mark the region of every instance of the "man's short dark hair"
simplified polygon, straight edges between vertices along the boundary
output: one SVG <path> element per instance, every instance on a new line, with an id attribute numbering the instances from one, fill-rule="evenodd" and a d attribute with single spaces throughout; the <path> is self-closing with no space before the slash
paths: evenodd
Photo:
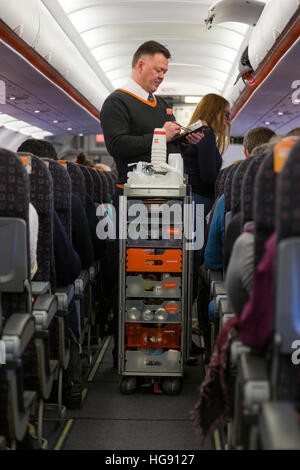
<path id="1" fill-rule="evenodd" d="M 151 40 L 144 43 L 140 46 L 134 54 L 132 61 L 132 68 L 134 68 L 141 56 L 146 55 L 153 55 L 157 53 L 161 53 L 162 54 L 168 59 L 172 56 L 171 55 L 169 51 L 166 47 L 159 43 L 155 41 Z"/>
<path id="2" fill-rule="evenodd" d="M 251 154 L 252 150 L 257 146 L 266 143 L 268 143 L 271 138 L 275 135 L 274 131 L 268 128 L 262 127 L 257 127 L 247 132 L 244 137 L 243 141 L 243 145 L 246 150 Z"/>
<path id="3" fill-rule="evenodd" d="M 53 145 L 49 142 L 44 140 L 33 139 L 29 139 L 25 141 L 19 146 L 19 147 L 17 151 L 20 152 L 28 152 L 38 157 L 44 158 L 48 158 L 54 160 L 58 160 L 57 155 L 57 153 Z"/>

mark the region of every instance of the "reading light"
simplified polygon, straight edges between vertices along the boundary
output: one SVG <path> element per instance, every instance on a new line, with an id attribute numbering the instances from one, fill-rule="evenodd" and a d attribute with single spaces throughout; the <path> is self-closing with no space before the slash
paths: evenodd
<path id="1" fill-rule="evenodd" d="M 201 96 L 185 96 L 185 103 L 190 104 L 197 104 L 200 100 L 203 97 Z"/>

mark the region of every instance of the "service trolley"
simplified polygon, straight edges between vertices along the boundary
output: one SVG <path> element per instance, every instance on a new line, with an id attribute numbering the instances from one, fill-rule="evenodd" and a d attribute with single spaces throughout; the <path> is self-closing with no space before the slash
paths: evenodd
<path id="1" fill-rule="evenodd" d="M 122 376 L 120 386 L 122 393 L 132 393 L 136 388 L 138 383 L 153 384 L 155 392 L 171 394 L 175 394 L 180 391 L 185 362 L 189 356 L 191 341 L 191 321 L 192 257 L 190 247 L 192 220 L 192 203 L 191 196 L 187 194 L 188 185 L 182 184 L 177 188 L 145 188 L 133 187 L 127 183 L 120 201 L 120 256 L 119 279 L 119 374 Z"/>

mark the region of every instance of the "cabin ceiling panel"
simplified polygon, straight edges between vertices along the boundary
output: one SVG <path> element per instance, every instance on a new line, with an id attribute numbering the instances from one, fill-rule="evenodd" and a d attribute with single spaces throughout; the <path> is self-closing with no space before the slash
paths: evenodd
<path id="1" fill-rule="evenodd" d="M 131 72 L 131 60 L 134 53 L 142 42 L 152 39 L 162 43 L 170 50 L 172 57 L 170 62 L 169 71 L 163 84 L 168 88 L 175 88 L 175 82 L 180 84 L 180 93 L 191 94 L 190 88 L 196 89 L 197 83 L 212 92 L 223 93 L 234 63 L 241 54 L 242 44 L 249 29 L 248 25 L 232 22 L 217 26 L 208 31 L 204 22 L 213 0 L 165 0 L 161 1 L 155 0 L 59 0 L 60 5 L 84 42 L 88 46 L 105 75 L 114 87 L 124 85 Z M 162 93 L 161 86 L 157 94 Z M 186 83 L 184 88 L 183 79 Z M 178 88 L 175 93 L 179 94 Z"/>

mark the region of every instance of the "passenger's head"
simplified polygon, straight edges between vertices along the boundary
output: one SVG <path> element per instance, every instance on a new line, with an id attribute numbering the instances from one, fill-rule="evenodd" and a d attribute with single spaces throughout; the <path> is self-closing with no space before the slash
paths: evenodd
<path id="1" fill-rule="evenodd" d="M 200 101 L 196 107 L 189 123 L 189 126 L 199 120 L 203 120 L 207 122 L 209 126 L 213 129 L 216 135 L 217 145 L 221 154 L 223 154 L 229 144 L 230 130 L 230 104 L 223 96 L 211 93 L 204 96 Z"/>
<path id="2" fill-rule="evenodd" d="M 75 162 L 84 166 L 94 167 L 94 163 L 89 159 L 88 158 L 85 152 L 80 152 L 77 156 L 75 160 Z"/>
<path id="3" fill-rule="evenodd" d="M 107 172 L 111 172 L 111 168 L 107 165 L 102 163 L 98 163 L 94 166 L 98 169 L 103 170 Z"/>
<path id="4" fill-rule="evenodd" d="M 20 152 L 28 152 L 38 157 L 44 158 L 48 158 L 54 160 L 58 160 L 57 155 L 55 148 L 50 142 L 42 140 L 34 139 L 28 139 L 22 143 L 19 147 L 17 151 Z"/>
<path id="5" fill-rule="evenodd" d="M 271 138 L 275 135 L 275 132 L 268 128 L 264 127 L 257 127 L 247 132 L 244 137 L 243 142 L 244 149 L 244 153 L 247 159 L 251 154 L 252 150 L 259 145 L 269 142 Z"/>
<path id="6" fill-rule="evenodd" d="M 300 127 L 296 127 L 298 128 L 295 128 L 290 131 L 289 132 L 287 135 L 288 136 L 300 136 Z"/>
<path id="7" fill-rule="evenodd" d="M 171 56 L 169 50 L 161 44 L 155 41 L 147 41 L 138 48 L 133 57 L 132 64 L 132 79 L 136 81 L 143 89 L 149 93 L 154 93 L 157 89 L 163 80 L 166 72 L 168 71 L 168 60 Z"/>

